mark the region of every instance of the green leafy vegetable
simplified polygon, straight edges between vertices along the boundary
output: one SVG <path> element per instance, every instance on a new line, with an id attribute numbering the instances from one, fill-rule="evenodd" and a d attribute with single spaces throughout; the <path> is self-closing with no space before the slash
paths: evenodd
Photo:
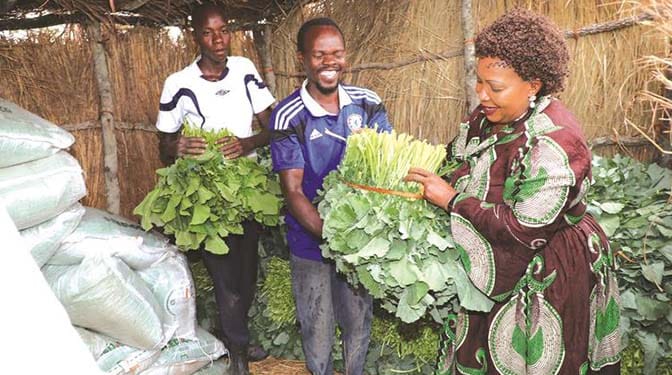
<path id="1" fill-rule="evenodd" d="M 154 227 L 162 227 L 165 234 L 175 234 L 176 245 L 183 251 L 198 249 L 203 244 L 206 250 L 216 254 L 226 254 L 230 250 L 224 240 L 229 234 L 243 234 L 242 222 L 246 220 L 254 220 L 265 226 L 277 226 L 280 222 L 280 211 L 282 204 L 281 192 L 277 179 L 270 177 L 270 163 L 261 164 L 247 157 L 232 159 L 225 159 L 217 148 L 216 141 L 231 134 L 225 130 L 217 132 L 205 131 L 184 125 L 183 135 L 204 138 L 208 145 L 204 154 L 194 157 L 179 158 L 173 165 L 156 171 L 159 178 L 157 185 L 132 212 L 140 217 L 143 229 L 148 230 Z"/>
<path id="2" fill-rule="evenodd" d="M 595 181 L 588 195 L 589 210 L 603 227 L 609 236 L 613 252 L 620 264 L 617 274 L 622 303 L 621 314 L 621 327 L 624 333 L 624 344 L 636 345 L 638 353 L 643 353 L 644 367 L 629 373 L 658 374 L 657 363 L 662 359 L 669 364 L 672 359 L 672 262 L 670 239 L 672 227 L 672 206 L 670 202 L 672 171 L 660 167 L 655 164 L 647 165 L 632 159 L 618 155 L 611 159 L 597 157 L 593 159 L 593 176 Z M 624 368 L 633 367 L 627 355 L 624 359 Z M 634 355 L 631 348 L 627 353 Z"/>
<path id="3" fill-rule="evenodd" d="M 349 137 L 343 161 L 337 170 L 327 176 L 318 209 L 324 221 L 323 234 L 327 241 L 321 250 L 324 256 L 335 260 L 337 267 L 353 285 L 363 285 L 373 296 L 381 301 L 382 307 L 393 313 L 404 322 L 414 322 L 429 313 L 440 323 L 443 316 L 457 307 L 459 293 L 461 304 L 473 310 L 489 311 L 493 303 L 473 286 L 461 264 L 459 251 L 454 245 L 450 232 L 450 219 L 445 211 L 421 199 L 420 185 L 403 181 L 410 167 L 419 167 L 434 173 L 441 167 L 446 155 L 444 147 L 430 145 L 405 134 L 385 133 L 367 130 Z"/>

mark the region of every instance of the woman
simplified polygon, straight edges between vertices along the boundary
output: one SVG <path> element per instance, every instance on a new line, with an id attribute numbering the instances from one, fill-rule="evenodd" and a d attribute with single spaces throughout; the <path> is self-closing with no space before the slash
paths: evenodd
<path id="1" fill-rule="evenodd" d="M 523 9 L 514 9 L 480 32 L 475 42 L 478 60 L 476 89 L 481 104 L 460 127 L 458 136 L 448 147 L 450 158 L 463 162 L 447 182 L 425 170 L 412 168 L 406 179 L 424 184 L 424 199 L 450 212 L 452 236 L 463 255 L 462 261 L 473 283 L 497 303 L 490 313 L 461 312 L 450 319 L 446 327 L 447 337 L 439 365 L 439 373 L 492 374 L 555 374 L 620 373 L 619 295 L 614 276 L 612 254 L 603 231 L 586 210 L 585 198 L 591 183 L 591 155 L 576 119 L 552 94 L 562 91 L 567 72 L 568 50 L 561 32 L 547 18 Z"/>

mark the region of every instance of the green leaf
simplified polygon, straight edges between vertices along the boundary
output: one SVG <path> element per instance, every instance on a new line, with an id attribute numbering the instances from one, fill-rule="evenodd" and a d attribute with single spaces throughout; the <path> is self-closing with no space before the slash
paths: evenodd
<path id="1" fill-rule="evenodd" d="M 161 220 L 164 222 L 169 222 L 173 220 L 176 216 L 176 208 L 180 202 L 181 201 L 181 197 L 177 195 L 173 195 L 169 200 L 165 209 L 165 210 L 161 216 Z"/>
<path id="2" fill-rule="evenodd" d="M 280 206 L 278 198 L 270 194 L 263 192 L 259 192 L 248 202 L 249 206 L 253 212 L 261 212 L 267 215 L 277 215 L 279 212 Z"/>
<path id="3" fill-rule="evenodd" d="M 661 346 L 656 335 L 650 332 L 637 332 L 636 336 L 638 340 L 641 344 L 644 352 L 644 369 L 643 373 L 648 374 L 654 374 L 657 360 L 661 351 Z"/>
<path id="4" fill-rule="evenodd" d="M 645 264 L 641 264 L 642 274 L 647 280 L 659 286 L 662 281 L 664 268 L 664 262 L 655 262 L 657 263 Z"/>
<path id="5" fill-rule="evenodd" d="M 206 188 L 202 186 L 199 186 L 198 191 L 198 203 L 203 204 L 214 197 L 216 195 Z"/>
<path id="6" fill-rule="evenodd" d="M 666 258 L 669 263 L 672 263 L 672 244 L 668 244 L 659 249 L 659 252 Z"/>
<path id="7" fill-rule="evenodd" d="M 432 245 L 437 247 L 438 249 L 442 251 L 451 246 L 451 242 L 448 241 L 438 234 L 436 232 L 430 231 L 428 234 L 426 239 L 428 243 Z"/>
<path id="8" fill-rule="evenodd" d="M 359 251 L 358 255 L 362 258 L 369 258 L 373 256 L 380 258 L 384 257 L 390 248 L 390 242 L 383 238 L 375 237 Z"/>
<path id="9" fill-rule="evenodd" d="M 279 346 L 287 344 L 289 341 L 289 335 L 285 332 L 281 332 L 281 333 L 277 335 L 273 341 L 274 346 L 275 345 L 279 345 Z"/>
<path id="10" fill-rule="evenodd" d="M 426 310 L 426 306 L 412 306 L 408 304 L 408 289 L 405 289 L 400 296 L 395 315 L 396 316 L 406 323 L 410 323 L 415 321 L 424 315 Z"/>
<path id="11" fill-rule="evenodd" d="M 187 189 L 184 195 L 186 196 L 190 196 L 198 190 L 201 184 L 200 179 L 198 176 L 193 176 L 189 178 L 189 182 L 187 188 Z"/>
<path id="12" fill-rule="evenodd" d="M 423 268 L 422 266 L 421 279 L 422 281 L 426 282 L 431 290 L 439 291 L 444 289 L 449 278 L 449 275 L 446 270 L 444 266 L 436 260 L 430 259 L 425 264 Z"/>
<path id="13" fill-rule="evenodd" d="M 600 204 L 600 208 L 605 212 L 609 214 L 616 214 L 622 211 L 622 209 L 626 206 L 622 203 L 614 202 L 605 202 Z"/>
<path id="14" fill-rule="evenodd" d="M 358 266 L 357 269 L 357 274 L 360 281 L 364 287 L 368 290 L 372 297 L 377 298 L 383 298 L 384 294 L 383 290 L 378 282 L 375 281 L 372 275 L 366 268 L 366 266 Z"/>
<path id="15" fill-rule="evenodd" d="M 195 234 L 189 232 L 183 231 L 179 231 L 175 233 L 176 245 L 184 249 L 197 249 L 198 245 L 197 240 Z"/>
<path id="16" fill-rule="evenodd" d="M 446 262 L 444 265 L 447 273 L 452 275 L 452 277 L 459 300 L 461 306 L 468 310 L 487 312 L 491 310 L 494 305 L 494 301 L 489 298 L 480 290 L 474 286 L 464 269 L 454 262 Z"/>
<path id="17" fill-rule="evenodd" d="M 656 301 L 655 299 L 642 295 L 636 295 L 637 309 L 637 314 L 639 314 L 641 318 L 651 321 L 655 321 L 662 318 L 666 315 L 670 308 L 669 303 L 665 302 Z"/>
<path id="18" fill-rule="evenodd" d="M 205 242 L 205 249 L 213 253 L 213 254 L 217 254 L 221 255 L 229 253 L 229 248 L 225 242 L 218 236 L 209 236 Z"/>
<path id="19" fill-rule="evenodd" d="M 622 292 L 621 293 L 621 304 L 624 309 L 632 309 L 636 310 L 637 306 L 634 293 L 633 294 L 632 290 L 629 289 Z"/>
<path id="20" fill-rule="evenodd" d="M 210 209 L 207 205 L 197 204 L 194 208 L 192 218 L 189 225 L 197 225 L 205 223 L 208 219 L 210 215 Z"/>
<path id="21" fill-rule="evenodd" d="M 408 251 L 408 247 L 410 243 L 409 241 L 403 241 L 396 239 L 392 241 L 390 249 L 386 255 L 386 259 L 391 260 L 398 260 L 405 256 Z"/>
<path id="22" fill-rule="evenodd" d="M 366 235 L 363 231 L 358 231 L 356 230 L 351 232 L 346 236 L 345 241 L 349 249 L 355 252 L 360 250 L 370 241 L 370 237 Z"/>
<path id="23" fill-rule="evenodd" d="M 423 282 L 419 281 L 415 283 L 406 289 L 408 290 L 407 297 L 407 303 L 411 306 L 418 304 L 425 296 L 429 290 L 429 286 Z"/>
<path id="24" fill-rule="evenodd" d="M 656 225 L 656 227 L 665 238 L 672 238 L 672 229 L 669 229 L 661 225 Z"/>
<path id="25" fill-rule="evenodd" d="M 615 215 L 605 215 L 598 218 L 597 219 L 598 222 L 603 229 L 607 237 L 612 237 L 620 225 L 620 220 L 619 216 Z"/>
<path id="26" fill-rule="evenodd" d="M 398 261 L 390 262 L 390 274 L 401 286 L 405 286 L 413 284 L 418 279 L 416 271 L 418 271 L 417 266 L 408 262 L 406 258 L 403 258 Z"/>

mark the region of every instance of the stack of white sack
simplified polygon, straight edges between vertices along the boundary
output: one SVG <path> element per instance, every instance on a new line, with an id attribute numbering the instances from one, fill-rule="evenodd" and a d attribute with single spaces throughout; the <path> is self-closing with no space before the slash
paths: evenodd
<path id="1" fill-rule="evenodd" d="M 87 194 L 80 164 L 64 150 L 74 143 L 72 135 L 53 124 L 0 98 L 0 200 L 20 233 L 24 248 L 28 248 L 46 280 L 80 334 L 100 368 L 111 374 L 137 374 L 141 373 L 173 375 L 190 374 L 211 363 L 226 352 L 220 341 L 196 327 L 195 292 L 185 257 L 162 235 L 144 232 L 139 226 L 118 216 L 82 206 L 77 202 Z M 35 332 L 35 340 L 39 340 L 40 332 Z"/>
<path id="2" fill-rule="evenodd" d="M 196 325 L 195 292 L 192 279 L 185 256 L 161 234 L 144 232 L 140 226 L 119 216 L 87 207 L 78 227 L 68 236 L 43 268 L 44 275 L 76 326 L 87 329 L 79 331 L 101 369 L 110 374 L 141 374 L 174 375 L 191 374 L 225 354 L 226 350 L 220 341 Z"/>
<path id="3" fill-rule="evenodd" d="M 0 283 L 4 302 L 0 314 L 0 330 L 2 337 L 0 341 L 0 352 L 3 359 L 0 363 L 0 374 L 50 374 L 57 375 L 84 374 L 89 375 L 102 374 L 70 322 L 67 314 L 45 281 L 39 269 L 33 260 L 23 240 L 0 200 L 0 237 L 4 243 L 0 255 Z"/>
<path id="4" fill-rule="evenodd" d="M 96 361 L 100 369 L 111 375 L 139 374 L 146 375 L 175 375 L 201 373 L 199 369 L 203 369 L 203 374 L 216 374 L 220 375 L 226 373 L 227 364 L 215 360 L 226 352 L 222 343 L 199 326 L 196 338 L 192 339 L 173 338 L 161 351 L 151 350 L 144 350 L 122 344 L 106 336 L 81 328 L 76 329 Z"/>
<path id="5" fill-rule="evenodd" d="M 143 298 L 147 319 L 155 315 L 161 323 L 161 327 L 153 327 L 164 336 L 159 340 L 157 335 L 145 336 L 146 339 L 152 339 L 154 345 L 165 345 L 168 340 L 174 337 L 192 339 L 196 337 L 195 290 L 186 259 L 165 236 L 152 232 L 146 232 L 138 225 L 121 217 L 96 209 L 87 207 L 79 225 L 74 232 L 64 239 L 55 254 L 48 260 L 44 270 L 48 280 L 55 284 L 55 278 L 66 272 L 71 273 L 65 278 L 69 280 L 76 276 L 74 269 L 81 274 L 80 278 L 89 277 L 87 267 L 98 267 L 98 276 L 107 263 L 109 273 L 118 279 L 121 297 L 132 290 L 131 299 L 151 295 L 151 298 Z M 133 345 L 132 341 L 127 341 L 110 331 L 98 328 L 98 332 L 104 333 L 129 345 Z M 156 321 L 155 318 L 143 323 L 145 331 L 154 326 L 146 324 Z M 80 324 L 73 319 L 73 323 L 88 328 L 94 327 Z M 147 344 L 137 347 L 152 349 Z M 115 327 L 110 327 L 111 330 L 120 331 Z"/>
<path id="6" fill-rule="evenodd" d="M 75 229 L 85 211 L 77 201 L 87 194 L 80 164 L 64 150 L 71 146 L 74 141 L 73 136 L 52 123 L 33 114 L 8 101 L 0 98 L 0 196 L 9 215 L 20 232 L 38 266 L 42 266 L 58 247 L 61 241 Z"/>

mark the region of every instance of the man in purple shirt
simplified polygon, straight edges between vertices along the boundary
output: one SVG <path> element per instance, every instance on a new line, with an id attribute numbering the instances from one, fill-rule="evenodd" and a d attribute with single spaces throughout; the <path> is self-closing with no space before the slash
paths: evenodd
<path id="1" fill-rule="evenodd" d="M 287 239 L 291 254 L 290 260 L 293 290 L 302 337 L 304 352 L 309 370 L 314 374 L 333 374 L 332 350 L 336 322 L 340 326 L 344 345 L 345 373 L 355 375 L 362 374 L 369 342 L 372 314 L 372 299 L 364 289 L 355 289 L 336 273 L 334 264 L 322 258 L 320 250 L 323 222 L 313 201 L 327 174 L 337 168 L 343 156 L 347 137 L 358 129 L 369 127 L 384 131 L 391 130 L 385 109 L 379 97 L 372 90 L 340 84 L 346 61 L 346 51 L 342 32 L 335 22 L 327 18 L 316 18 L 303 23 L 297 35 L 297 56 L 307 75 L 302 87 L 283 100 L 274 110 L 270 120 L 271 134 L 271 151 L 274 170 L 279 173 L 281 185 L 289 211 L 285 218 L 288 228 Z"/>

